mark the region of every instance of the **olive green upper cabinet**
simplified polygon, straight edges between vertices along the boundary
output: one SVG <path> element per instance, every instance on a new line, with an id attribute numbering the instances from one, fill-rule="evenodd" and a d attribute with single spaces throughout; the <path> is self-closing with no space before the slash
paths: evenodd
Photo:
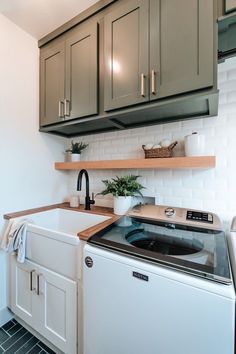
<path id="1" fill-rule="evenodd" d="M 182 93 L 213 86 L 214 64 L 214 28 L 213 24 L 214 18 L 214 11 L 213 0 L 150 0 L 150 89 L 150 99 L 156 99 Z"/>
<path id="2" fill-rule="evenodd" d="M 72 119 L 96 114 L 98 113 L 97 94 L 97 75 L 98 65 L 97 34 L 97 23 L 93 23 L 92 25 L 88 26 L 82 30 L 78 30 L 75 34 L 69 37 L 66 41 L 66 80 L 65 103 L 65 115 L 67 119 Z"/>
<path id="3" fill-rule="evenodd" d="M 65 78 L 64 71 L 65 49 L 63 43 L 59 42 L 59 43 L 48 46 L 41 50 L 40 65 L 40 124 L 43 125 L 59 122 L 64 118 L 63 108 L 64 104 L 64 84 Z"/>
<path id="4" fill-rule="evenodd" d="M 40 87 L 41 95 L 41 126 L 60 122 L 64 120 L 68 120 L 93 115 L 98 113 L 97 93 L 98 71 L 98 28 L 96 22 L 90 22 L 81 25 L 65 34 L 62 39 L 52 41 L 41 49 L 41 83 Z"/>
<path id="5" fill-rule="evenodd" d="M 105 34 L 105 94 L 104 105 L 105 111 L 144 102 L 149 100 L 149 88 L 147 82 L 149 63 L 148 65 L 149 52 L 149 1 L 145 0 L 130 0 L 123 3 L 117 8 L 105 16 L 104 32 Z"/>
<path id="6" fill-rule="evenodd" d="M 145 102 L 213 86 L 214 82 L 214 7 L 213 0 L 130 0 L 122 3 L 119 7 L 105 16 L 105 111 Z"/>

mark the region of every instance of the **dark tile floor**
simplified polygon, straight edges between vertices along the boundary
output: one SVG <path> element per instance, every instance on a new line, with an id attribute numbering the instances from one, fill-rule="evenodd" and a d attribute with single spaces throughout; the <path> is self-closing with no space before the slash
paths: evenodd
<path id="1" fill-rule="evenodd" d="M 50 349 L 44 344 L 23 327 L 17 321 L 13 319 L 0 328 L 0 354 L 4 353 L 5 354 L 55 354 L 55 352 Z"/>

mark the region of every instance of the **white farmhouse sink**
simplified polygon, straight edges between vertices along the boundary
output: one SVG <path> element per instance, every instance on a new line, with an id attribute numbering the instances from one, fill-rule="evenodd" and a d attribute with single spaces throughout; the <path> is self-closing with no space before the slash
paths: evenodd
<path id="1" fill-rule="evenodd" d="M 78 233 L 91 227 L 110 219 L 111 218 L 106 216 L 100 215 L 87 213 L 83 212 L 79 212 L 71 210 L 57 208 L 50 210 L 41 212 L 34 214 L 29 215 L 29 219 L 36 225 L 45 229 L 58 232 L 61 234 L 65 234 L 73 236 L 77 236 Z"/>
<path id="2" fill-rule="evenodd" d="M 77 234 L 84 230 L 110 219 L 110 217 L 100 215 L 57 208 L 55 209 L 28 215 L 22 218 L 28 220 L 26 243 L 26 258 L 53 271 L 69 278 L 74 279 L 81 276 L 81 243 Z"/>

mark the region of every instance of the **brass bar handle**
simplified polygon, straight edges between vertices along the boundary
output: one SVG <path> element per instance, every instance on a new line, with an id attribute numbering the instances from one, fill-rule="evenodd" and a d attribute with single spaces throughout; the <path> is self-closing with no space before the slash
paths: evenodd
<path id="1" fill-rule="evenodd" d="M 58 113 L 59 118 L 64 118 L 64 102 L 60 100 L 59 103 L 59 115 Z"/>
<path id="2" fill-rule="evenodd" d="M 36 294 L 39 295 L 40 295 L 40 276 L 42 276 L 42 274 L 36 274 Z"/>
<path id="3" fill-rule="evenodd" d="M 65 112 L 65 116 L 70 116 L 70 101 L 66 99 L 64 101 Z"/>
<path id="4" fill-rule="evenodd" d="M 33 274 L 35 271 L 36 270 L 32 270 L 31 272 L 30 270 L 30 281 L 29 279 L 30 287 L 30 291 L 31 291 L 35 290 L 33 288 Z"/>
<path id="5" fill-rule="evenodd" d="M 151 73 L 151 93 L 154 95 L 156 95 L 156 74 L 155 70 L 152 70 Z"/>
<path id="6" fill-rule="evenodd" d="M 142 72 L 141 77 L 141 96 L 144 97 L 145 97 L 145 76 Z"/>

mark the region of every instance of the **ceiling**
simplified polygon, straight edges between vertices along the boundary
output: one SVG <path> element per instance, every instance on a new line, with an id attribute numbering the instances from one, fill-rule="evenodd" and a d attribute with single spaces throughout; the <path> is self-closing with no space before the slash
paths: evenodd
<path id="1" fill-rule="evenodd" d="M 51 32 L 98 1 L 99 0 L 0 0 L 0 12 L 17 25 L 37 39 L 39 39 Z"/>

